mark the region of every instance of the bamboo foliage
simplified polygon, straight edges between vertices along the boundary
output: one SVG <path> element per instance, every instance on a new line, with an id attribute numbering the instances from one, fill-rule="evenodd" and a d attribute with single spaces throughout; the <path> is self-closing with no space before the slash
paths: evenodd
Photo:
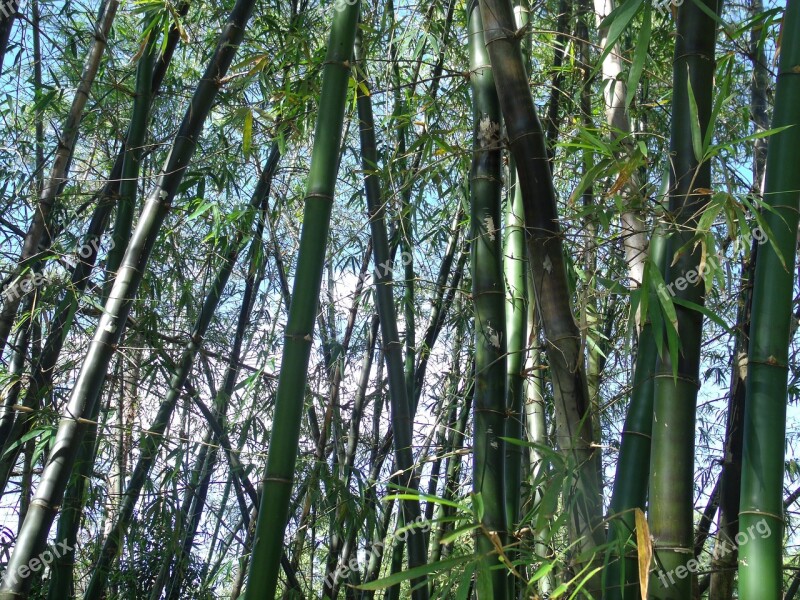
<path id="1" fill-rule="evenodd" d="M 244 28 L 252 12 L 253 4 L 250 0 L 240 0 L 235 6 L 220 38 L 217 49 L 196 90 L 176 137 L 171 152 L 154 188 L 149 195 L 115 280 L 95 335 L 73 390 L 33 504 L 21 528 L 8 568 L 12 572 L 17 572 L 44 550 L 48 534 L 69 480 L 76 456 L 87 427 L 85 416 L 93 413 L 101 392 L 105 375 L 113 353 L 108 351 L 117 345 L 124 331 L 129 312 L 163 222 L 196 146 L 199 134 L 219 87 L 217 83 L 227 71 L 244 34 Z M 0 598 L 27 597 L 32 581 L 28 578 L 13 580 L 9 577 L 0 584 Z"/>

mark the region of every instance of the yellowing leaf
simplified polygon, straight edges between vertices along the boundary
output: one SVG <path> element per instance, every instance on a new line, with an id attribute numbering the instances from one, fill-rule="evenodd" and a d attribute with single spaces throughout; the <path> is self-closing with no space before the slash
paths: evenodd
<path id="1" fill-rule="evenodd" d="M 251 110 L 248 110 L 245 116 L 243 134 L 243 151 L 245 156 L 249 156 L 251 150 L 252 144 L 253 120 L 253 114 Z"/>
<path id="2" fill-rule="evenodd" d="M 647 595 L 649 579 L 649 569 L 653 553 L 648 524 L 644 513 L 641 509 L 635 508 L 635 523 L 637 542 L 638 565 L 641 596 L 642 600 L 647 600 Z"/>

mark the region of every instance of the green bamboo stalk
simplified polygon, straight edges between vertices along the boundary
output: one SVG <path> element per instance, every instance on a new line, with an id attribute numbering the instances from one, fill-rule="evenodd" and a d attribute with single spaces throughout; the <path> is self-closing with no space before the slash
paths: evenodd
<path id="1" fill-rule="evenodd" d="M 792 314 L 796 235 L 800 205 L 800 172 L 796 165 L 800 109 L 800 1 L 788 0 L 784 17 L 780 60 L 772 128 L 791 127 L 772 136 L 769 143 L 764 201 L 771 208 L 762 216 L 772 232 L 771 242 L 760 247 L 756 261 L 745 405 L 742 480 L 739 519 L 739 532 L 758 532 L 739 547 L 739 598 L 774 600 L 781 598 L 783 526 L 783 491 L 789 337 Z"/>
<path id="2" fill-rule="evenodd" d="M 131 120 L 127 133 L 119 193 L 116 205 L 116 212 L 113 233 L 113 244 L 108 254 L 106 269 L 106 291 L 110 292 L 111 284 L 121 263 L 132 232 L 140 167 L 144 154 L 144 146 L 153 94 L 151 83 L 158 47 L 157 38 L 153 37 L 147 41 L 137 68 L 135 95 Z M 143 20 L 143 27 L 147 29 L 151 16 L 146 14 Z"/>
<path id="3" fill-rule="evenodd" d="M 734 344 L 723 462 L 719 486 L 719 510 L 718 525 L 711 565 L 711 573 L 709 583 L 709 598 L 713 600 L 732 600 L 736 585 L 735 581 L 738 561 L 738 550 L 727 551 L 733 545 L 739 530 L 743 440 L 743 428 L 748 368 L 747 358 L 749 346 L 755 264 L 760 244 L 755 238 L 751 244 L 750 256 L 742 260 L 741 280 L 737 313 L 736 338 Z M 750 36 L 750 55 L 753 65 L 753 75 L 751 83 L 750 108 L 756 131 L 766 131 L 769 127 L 767 94 L 769 86 L 769 70 L 761 28 L 753 27 Z M 767 155 L 767 138 L 760 138 L 754 142 L 752 171 L 753 177 L 752 189 L 754 194 L 762 197 Z M 752 0 L 750 4 L 750 17 L 758 17 L 763 11 L 763 0 Z"/>
<path id="4" fill-rule="evenodd" d="M 476 366 L 474 395 L 473 492 L 481 495 L 484 507 L 481 532 L 476 537 L 476 553 L 481 556 L 476 588 L 479 599 L 506 598 L 508 594 L 508 573 L 503 569 L 489 570 L 497 565 L 495 546 L 490 536 L 494 536 L 504 547 L 507 542 L 508 520 L 506 512 L 505 451 L 506 399 L 506 337 L 505 288 L 502 269 L 501 228 L 502 157 L 500 108 L 489 58 L 483 36 L 483 25 L 477 0 L 471 0 L 468 10 L 468 40 L 473 113 L 473 155 L 470 173 L 471 231 L 472 249 L 471 253 L 472 287 L 475 316 L 475 356 Z"/>
<path id="5" fill-rule="evenodd" d="M 708 190 L 711 186 L 711 163 L 696 154 L 692 135 L 703 137 L 710 126 L 715 69 L 716 21 L 706 10 L 714 14 L 720 9 L 717 0 L 700 0 L 682 4 L 677 13 L 677 31 L 673 72 L 673 108 L 670 149 L 670 184 L 668 221 L 672 227 L 667 243 L 667 261 L 671 263 L 663 278 L 676 298 L 700 305 L 704 304 L 705 282 L 698 276 L 701 254 L 700 248 L 683 251 L 679 256 L 672 257 L 693 238 L 697 221 L 709 199 Z M 670 575 L 679 568 L 683 570 L 694 554 L 694 476 L 696 403 L 699 386 L 700 354 L 703 316 L 701 312 L 676 303 L 678 338 L 680 342 L 678 364 L 674 366 L 667 350 L 657 359 L 655 379 L 649 491 L 649 523 L 654 542 L 654 556 L 659 569 Z M 691 597 L 695 572 L 688 572 L 686 577 L 666 580 L 660 576 L 650 578 L 650 598 L 662 600 L 684 600 Z"/>
<path id="6" fill-rule="evenodd" d="M 365 173 L 365 187 L 373 245 L 376 302 L 379 316 L 386 368 L 388 377 L 392 427 L 394 432 L 395 462 L 398 484 L 416 493 L 419 483 L 415 468 L 412 450 L 413 438 L 413 390 L 408 382 L 413 382 L 413 370 L 410 380 L 405 377 L 409 374 L 404 365 L 393 295 L 392 274 L 389 239 L 387 233 L 385 219 L 385 205 L 377 172 L 378 158 L 372 107 L 360 38 L 355 48 L 359 68 L 358 72 L 357 101 L 362 158 L 362 166 Z M 409 569 L 419 567 L 426 563 L 427 556 L 424 533 L 415 527 L 410 532 L 407 540 Z M 406 499 L 401 502 L 397 522 L 405 524 L 415 522 L 421 517 L 420 503 L 416 500 Z M 428 600 L 428 587 L 426 577 L 412 579 L 412 597 L 416 600 Z"/>
<path id="7" fill-rule="evenodd" d="M 312 345 L 335 187 L 353 47 L 359 10 L 358 4 L 336 4 L 323 73 L 322 88 L 308 180 L 297 267 L 286 329 L 264 485 L 250 564 L 245 600 L 275 596 L 280 557 L 282 552 L 298 449 L 309 358 Z"/>
<path id="8" fill-rule="evenodd" d="M 547 423 L 547 409 L 545 395 L 545 370 L 543 366 L 544 354 L 540 341 L 540 326 L 537 321 L 535 302 L 529 302 L 527 319 L 528 339 L 528 353 L 525 366 L 528 374 L 524 385 L 525 399 L 525 419 L 526 435 L 529 442 L 548 448 Z M 527 458 L 528 469 L 527 480 L 531 487 L 530 501 L 533 510 L 539 507 L 545 492 L 545 478 L 549 462 L 540 449 L 535 446 L 529 448 Z M 534 553 L 541 560 L 552 560 L 553 556 L 548 546 L 551 539 L 549 524 L 545 523 L 534 532 Z M 551 592 L 556 586 L 554 573 L 550 572 L 542 577 L 537 585 L 540 594 L 545 595 Z M 531 273 L 528 269 L 526 278 L 529 290 L 533 288 Z"/>
<path id="9" fill-rule="evenodd" d="M 506 318 L 507 360 L 507 405 L 508 409 L 505 436 L 522 441 L 524 433 L 524 392 L 527 337 L 528 294 L 526 273 L 527 265 L 525 252 L 524 209 L 522 191 L 517 181 L 516 162 L 510 156 L 508 170 L 509 178 L 504 227 L 504 266 L 506 285 Z M 523 446 L 515 444 L 506 444 L 506 511 L 508 531 L 513 532 L 520 518 Z M 515 2 L 516 24 L 518 28 L 527 27 L 529 15 L 528 0 L 519 0 Z M 526 64 L 529 56 L 529 47 L 523 50 Z"/>
<path id="10" fill-rule="evenodd" d="M 609 512 L 608 541 L 614 552 L 623 549 L 635 531 L 635 517 L 633 509 L 645 510 L 649 477 L 654 395 L 654 379 L 657 356 L 656 335 L 648 311 L 641 324 L 630 401 L 622 433 Z M 637 556 L 615 556 L 606 568 L 604 597 L 608 600 L 634 600 L 639 594 Z M 666 240 L 658 229 L 650 242 L 649 255 L 650 268 L 664 272 L 666 268 Z M 656 286 L 650 284 L 648 306 L 653 310 L 659 310 Z"/>
<path id="11" fill-rule="evenodd" d="M 571 294 L 567 278 L 555 195 L 544 134 L 535 109 L 526 74 L 510 0 L 481 0 L 481 11 L 485 27 L 484 35 L 491 60 L 499 99 L 523 195 L 529 265 L 533 278 L 533 287 L 547 345 L 546 349 L 554 385 L 557 445 L 576 471 L 576 484 L 564 502 L 574 510 L 574 518 L 570 520 L 570 541 L 574 543 L 578 562 L 589 560 L 594 548 L 602 543 L 602 500 L 598 478 L 600 454 L 592 433 L 591 412 L 579 331 L 570 307 Z M 592 580 L 586 588 L 594 594 L 600 589 L 599 581 Z"/>
<path id="12" fill-rule="evenodd" d="M 45 466 L 34 502 L 20 531 L 8 567 L 8 573 L 15 574 L 44 550 L 50 528 L 60 505 L 72 471 L 76 456 L 87 427 L 86 416 L 92 414 L 101 392 L 109 362 L 124 330 L 131 307 L 162 225 L 193 154 L 205 119 L 220 88 L 219 81 L 225 76 L 244 35 L 244 29 L 253 9 L 254 0 L 238 0 L 223 30 L 213 57 L 196 89 L 155 187 L 149 195 L 113 286 L 58 430 L 55 443 Z M 6 577 L 0 585 L 0 600 L 17 600 L 28 597 L 31 579 Z"/>

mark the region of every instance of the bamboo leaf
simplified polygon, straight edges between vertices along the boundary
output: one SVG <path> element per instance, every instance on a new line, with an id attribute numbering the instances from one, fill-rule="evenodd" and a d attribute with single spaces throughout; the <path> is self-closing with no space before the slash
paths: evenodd
<path id="1" fill-rule="evenodd" d="M 687 74 L 687 81 L 688 85 L 687 89 L 690 113 L 691 140 L 695 157 L 698 162 L 702 162 L 704 154 L 702 141 L 703 137 L 700 124 L 698 108 L 691 81 L 691 77 Z"/>
<path id="2" fill-rule="evenodd" d="M 253 124 L 253 110 L 248 110 L 245 115 L 243 133 L 243 152 L 246 157 L 250 157 L 252 146 Z"/>
<path id="3" fill-rule="evenodd" d="M 384 578 L 375 581 L 353 586 L 356 589 L 371 591 L 383 589 L 396 585 L 408 580 L 422 577 L 431 574 L 451 569 L 475 560 L 473 556 L 461 556 L 454 558 L 427 564 L 397 573 L 392 574 Z"/>
<path id="4" fill-rule="evenodd" d="M 648 55 L 652 28 L 652 11 L 650 3 L 648 1 L 645 5 L 643 17 L 643 23 L 639 33 L 634 51 L 634 57 L 627 83 L 625 107 L 626 112 L 628 110 L 636 94 Z"/>
<path id="5" fill-rule="evenodd" d="M 479 528 L 479 524 L 470 524 L 458 528 L 454 530 L 440 540 L 440 545 L 448 545 L 460 537 L 469 532 Z"/>
<path id="6" fill-rule="evenodd" d="M 635 523 L 637 543 L 637 547 L 639 578 L 641 595 L 642 600 L 647 600 L 647 596 L 650 568 L 653 552 L 652 543 L 650 538 L 649 529 L 646 517 L 641 509 L 637 507 L 635 509 Z"/>
<path id="7" fill-rule="evenodd" d="M 729 334 L 733 335 L 735 331 L 729 327 L 721 317 L 706 307 L 687 300 L 676 297 L 672 301 L 676 304 L 699 312 L 725 330 Z"/>

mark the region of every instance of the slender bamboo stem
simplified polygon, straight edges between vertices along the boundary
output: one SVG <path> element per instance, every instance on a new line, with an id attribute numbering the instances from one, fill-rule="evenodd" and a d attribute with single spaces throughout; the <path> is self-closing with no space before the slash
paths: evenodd
<path id="1" fill-rule="evenodd" d="M 380 321 L 383 350 L 388 378 L 391 409 L 391 421 L 394 433 L 395 457 L 398 484 L 415 494 L 419 484 L 412 453 L 413 433 L 413 392 L 408 383 L 414 380 L 405 378 L 410 373 L 404 370 L 402 351 L 393 296 L 392 273 L 389 242 L 385 221 L 385 206 L 377 173 L 378 159 L 371 100 L 360 41 L 356 46 L 356 55 L 359 67 L 358 72 L 357 100 L 362 158 L 362 166 L 365 172 L 365 187 L 373 245 L 373 253 L 375 268 L 376 302 Z M 427 557 L 424 533 L 417 527 L 410 531 L 407 541 L 409 568 L 425 565 Z M 420 504 L 414 499 L 401 500 L 398 523 L 411 524 L 419 521 L 421 514 Z M 428 600 L 428 587 L 426 577 L 412 579 L 412 597 L 416 600 Z"/>
<path id="2" fill-rule="evenodd" d="M 357 4 L 348 4 L 335 10 L 323 73 L 322 89 L 309 173 L 297 267 L 286 329 L 266 470 L 245 595 L 246 600 L 275 596 L 279 563 L 282 551 L 295 471 L 309 360 L 312 343 L 334 195 L 352 54 L 359 9 Z"/>

